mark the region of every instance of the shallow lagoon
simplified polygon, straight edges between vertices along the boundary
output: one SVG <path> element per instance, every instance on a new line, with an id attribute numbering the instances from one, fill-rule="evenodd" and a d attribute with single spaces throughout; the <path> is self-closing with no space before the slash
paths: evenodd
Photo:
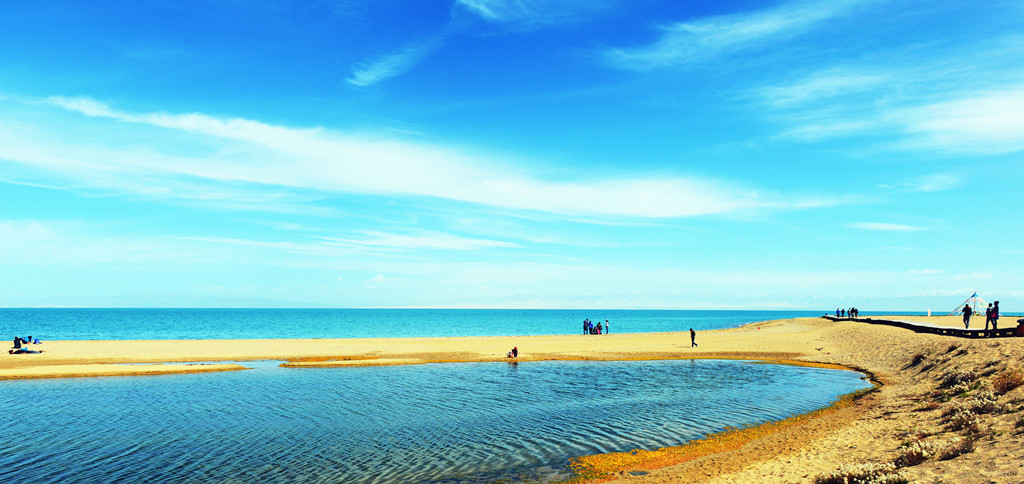
<path id="1" fill-rule="evenodd" d="M 299 480 L 313 482 L 488 482 L 500 479 L 552 479 L 565 476 L 563 466 L 573 456 L 679 444 L 725 428 L 784 418 L 826 406 L 840 395 L 871 386 L 856 372 L 722 360 L 685 360 L 681 361 L 476 363 L 329 369 L 282 369 L 273 362 L 259 362 L 253 371 L 130 378 L 96 378 L 2 382 L 0 406 L 17 424 L 0 437 L 0 467 L 19 470 L 8 476 L 24 482 L 207 481 L 267 482 Z"/>

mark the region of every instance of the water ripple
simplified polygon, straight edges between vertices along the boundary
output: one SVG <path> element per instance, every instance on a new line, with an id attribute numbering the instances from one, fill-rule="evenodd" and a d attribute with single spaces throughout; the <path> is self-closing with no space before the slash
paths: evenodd
<path id="1" fill-rule="evenodd" d="M 0 467 L 19 470 L 9 482 L 116 482 L 141 480 L 183 482 L 270 482 L 287 481 L 372 483 L 417 482 L 462 484 L 507 479 L 549 479 L 558 476 L 568 459 L 578 455 L 675 445 L 726 428 L 782 418 L 826 405 L 837 395 L 867 386 L 855 372 L 726 361 L 681 361 L 673 362 L 529 362 L 514 367 L 503 364 L 457 364 L 299 371 L 278 369 L 266 361 L 255 371 L 151 377 L 4 382 L 0 405 L 19 422 L 30 422 L 28 431 L 0 435 Z"/>

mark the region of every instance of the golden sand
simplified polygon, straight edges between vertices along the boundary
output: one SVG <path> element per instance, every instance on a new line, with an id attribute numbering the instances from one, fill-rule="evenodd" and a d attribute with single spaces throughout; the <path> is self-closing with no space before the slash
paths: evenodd
<path id="1" fill-rule="evenodd" d="M 778 363 L 828 365 L 866 370 L 884 385 L 866 396 L 847 399 L 828 409 L 757 427 L 730 431 L 680 447 L 583 457 L 574 462 L 581 476 L 595 482 L 620 480 L 653 483 L 717 482 L 813 482 L 817 476 L 854 464 L 883 464 L 898 461 L 915 444 L 947 449 L 901 470 L 911 482 L 1024 482 L 1024 467 L 1019 456 L 1024 445 L 1024 389 L 1005 382 L 1024 381 L 1024 338 L 972 339 L 917 333 L 899 328 L 846 321 L 832 322 L 819 318 L 803 318 L 753 324 L 734 329 L 697 332 L 697 348 L 691 348 L 689 333 L 440 338 L 173 341 L 52 341 L 40 346 L 44 354 L 6 355 L 0 360 L 0 379 L 51 377 L 127 375 L 242 369 L 243 365 L 194 363 L 278 359 L 287 367 L 303 368 L 455 362 L 506 361 L 505 353 L 518 345 L 521 363 L 544 360 L 631 360 L 705 358 L 753 359 Z M 922 320 L 962 327 L 959 317 L 891 317 L 886 319 Z M 969 376 L 968 381 L 956 387 L 942 384 L 956 371 Z M 1014 325 L 1015 318 L 1004 318 L 1000 327 Z M 963 411 L 969 412 L 969 423 L 962 422 Z"/>

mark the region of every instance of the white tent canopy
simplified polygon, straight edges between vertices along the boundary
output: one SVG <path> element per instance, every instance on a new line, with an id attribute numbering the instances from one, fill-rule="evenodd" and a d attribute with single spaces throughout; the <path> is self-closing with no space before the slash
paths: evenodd
<path id="1" fill-rule="evenodd" d="M 984 301 L 976 292 L 962 303 L 957 306 L 953 311 L 949 313 L 949 316 L 954 316 L 962 313 L 964 306 L 970 306 L 974 314 L 984 314 L 986 307 L 987 309 L 988 302 Z"/>

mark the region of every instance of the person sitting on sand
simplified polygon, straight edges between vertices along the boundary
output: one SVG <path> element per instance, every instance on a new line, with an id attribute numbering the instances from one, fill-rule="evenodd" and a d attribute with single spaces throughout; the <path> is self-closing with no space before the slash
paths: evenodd
<path id="1" fill-rule="evenodd" d="M 515 347 L 507 353 L 507 358 L 517 358 L 518 356 L 518 351 L 517 347 Z"/>
<path id="2" fill-rule="evenodd" d="M 9 354 L 27 354 L 42 353 L 44 350 L 35 351 L 29 350 L 27 346 L 31 340 L 31 335 L 29 341 L 22 338 L 16 336 L 13 340 L 14 348 L 9 350 Z"/>

